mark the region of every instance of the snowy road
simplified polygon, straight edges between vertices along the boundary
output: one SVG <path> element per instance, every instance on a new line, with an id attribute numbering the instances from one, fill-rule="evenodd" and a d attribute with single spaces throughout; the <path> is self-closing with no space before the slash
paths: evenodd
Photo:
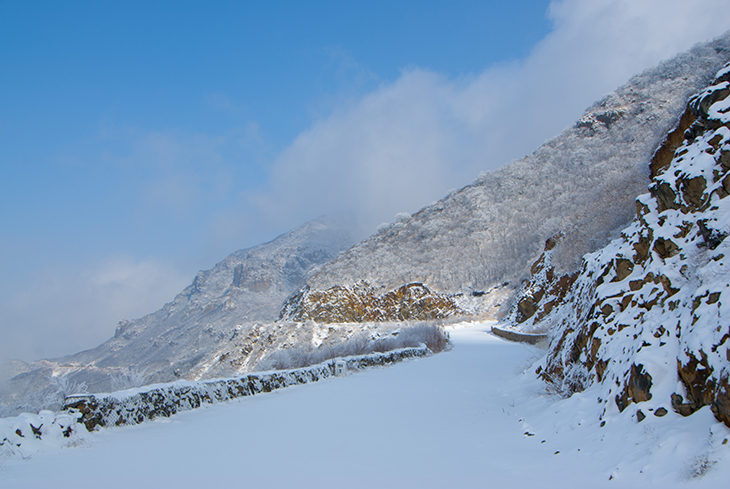
<path id="1" fill-rule="evenodd" d="M 542 384 L 520 374 L 542 354 L 537 348 L 507 342 L 486 333 L 490 325 L 485 323 L 469 328 L 459 328 L 449 331 L 456 347 L 451 351 L 381 369 L 372 370 L 212 406 L 136 426 L 105 430 L 89 435 L 85 446 L 35 455 L 29 460 L 9 458 L 0 465 L 0 487 L 26 488 L 237 487 L 350 487 L 564 487 L 572 482 L 587 487 L 627 487 L 679 483 L 685 469 L 666 453 L 691 464 L 692 457 L 682 456 L 681 446 L 695 453 L 692 443 L 703 444 L 706 437 L 670 437 L 677 420 L 661 418 L 670 434 L 646 438 L 648 424 L 629 432 L 625 422 L 615 421 L 616 430 L 603 432 L 594 423 L 582 430 L 578 416 L 590 397 L 559 401 L 545 394 Z M 689 487 L 714 487 L 728 476 L 727 449 L 704 477 Z M 726 430 L 702 411 L 693 417 L 698 429 Z M 646 443 L 665 447 L 653 456 Z"/>

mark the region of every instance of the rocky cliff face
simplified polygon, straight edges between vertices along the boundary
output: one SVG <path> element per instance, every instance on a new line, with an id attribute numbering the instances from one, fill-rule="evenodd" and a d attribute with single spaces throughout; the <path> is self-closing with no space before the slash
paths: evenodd
<path id="1" fill-rule="evenodd" d="M 636 200 L 637 218 L 609 246 L 585 257 L 580 273 L 562 300 L 549 309 L 546 304 L 538 304 L 535 309 L 544 312 L 529 327 L 551 327 L 552 340 L 548 355 L 538 370 L 539 375 L 566 395 L 592 387 L 596 389 L 603 414 L 609 409 L 630 410 L 640 422 L 649 412 L 662 417 L 670 408 L 685 417 L 708 405 L 717 419 L 730 427 L 730 327 L 727 319 L 730 312 L 730 232 L 730 91 L 730 64 L 720 71 L 712 84 L 689 101 L 687 115 L 679 125 L 684 140 L 678 145 L 669 136 L 663 147 L 675 145 L 671 160 L 662 155 L 654 158 L 653 179 L 648 192 Z M 514 328 L 520 328 L 523 301 L 534 296 L 533 290 L 526 286 L 510 315 Z M 548 284 L 557 282 L 544 279 L 543 268 L 537 267 L 534 283 Z M 695 120 L 687 127 L 687 119 Z"/>
<path id="2" fill-rule="evenodd" d="M 609 243 L 634 217 L 634 200 L 649 184 L 648 163 L 656 149 L 684 112 L 687 99 L 708 83 L 724 62 L 730 49 L 730 38 L 725 38 L 696 48 L 636 77 L 591 107 L 577 123 L 524 159 L 512 163 L 495 172 L 484 174 L 474 182 L 407 218 L 400 219 L 316 270 L 308 281 L 312 291 L 324 291 L 335 286 L 350 287 L 364 279 L 380 294 L 414 282 L 426 284 L 434 292 L 454 294 L 488 290 L 507 281 L 515 288 L 528 273 L 530 265 L 539 255 L 546 239 L 560 232 L 564 233 L 564 245 L 555 250 L 551 258 L 558 273 L 577 271 L 582 255 Z"/>
<path id="3" fill-rule="evenodd" d="M 521 332 L 530 333 L 546 333 L 547 325 L 541 320 L 551 313 L 554 307 L 564 301 L 566 295 L 578 276 L 578 272 L 560 275 L 556 270 L 552 258 L 557 246 L 563 241 L 564 235 L 560 233 L 546 240 L 544 251 L 533 264 L 530 270 L 531 274 L 530 278 L 523 281 L 513 305 L 507 314 L 505 322 L 509 324 L 518 325 Z"/>

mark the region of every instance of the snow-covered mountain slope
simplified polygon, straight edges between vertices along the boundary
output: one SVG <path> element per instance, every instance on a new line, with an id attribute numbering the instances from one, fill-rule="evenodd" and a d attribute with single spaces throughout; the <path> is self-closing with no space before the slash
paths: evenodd
<path id="1" fill-rule="evenodd" d="M 229 376 L 253 370 L 260 361 L 277 350 L 329 348 L 364 334 L 374 338 L 394 328 L 393 324 L 351 323 L 351 310 L 326 311 L 330 321 L 347 321 L 342 324 L 319 324 L 306 315 L 285 317 L 276 321 L 283 303 L 308 283 L 308 299 L 333 286 L 352 291 L 364 280 L 381 313 L 393 295 L 392 314 L 364 315 L 356 321 L 390 321 L 447 317 L 465 311 L 471 314 L 494 314 L 512 292 L 516 280 L 525 275 L 544 238 L 563 231 L 565 245 L 558 248 L 552 259 L 560 270 L 570 270 L 582 254 L 605 243 L 633 217 L 633 200 L 647 183 L 649 157 L 681 115 L 688 97 L 707 82 L 730 54 L 730 36 L 700 46 L 632 79 L 629 83 L 591 107 L 577 123 L 527 157 L 481 178 L 412 216 L 400 220 L 347 251 L 337 254 L 351 244 L 347 219 L 326 218 L 313 221 L 269 243 L 232 254 L 210 270 L 199 273 L 191 285 L 160 310 L 138 320 L 120 322 L 114 337 L 96 348 L 64 358 L 16 366 L 21 373 L 8 382 L 11 412 L 50 404 L 46 395 L 67 394 L 82 385 L 96 393 L 142 384 Z M 309 311 L 321 311 L 323 304 L 311 303 Z M 409 284 L 425 284 L 416 294 Z M 19 397 L 32 394 L 25 405 Z"/>
<path id="2" fill-rule="evenodd" d="M 538 370 L 539 375 L 566 395 L 586 390 L 598 403 L 594 409 L 597 422 L 612 413 L 620 412 L 641 422 L 648 417 L 662 417 L 673 411 L 683 416 L 711 411 L 717 420 L 730 427 L 730 239 L 730 157 L 730 68 L 730 63 L 718 73 L 714 82 L 690 100 L 688 107 L 696 120 L 684 134 L 685 140 L 664 167 L 657 167 L 648 194 L 641 195 L 636 202 L 638 217 L 608 246 L 585 257 L 582 268 L 571 287 L 548 310 L 542 303 L 553 294 L 535 298 L 535 287 L 525 287 L 516 310 L 526 297 L 533 297 L 538 314 L 524 320 L 518 311 L 512 312 L 513 327 L 528 329 L 549 329 L 552 339 L 549 353 Z M 536 278 L 530 285 L 555 283 L 557 276 L 550 280 L 541 275 L 543 268 L 536 267 Z"/>
<path id="3" fill-rule="evenodd" d="M 229 345 L 234 337 L 261 336 L 261 324 L 273 322 L 277 318 L 283 302 L 300 288 L 313 267 L 333 258 L 353 243 L 351 219 L 346 216 L 326 216 L 310 222 L 265 244 L 235 252 L 209 270 L 198 272 L 191 285 L 158 311 L 136 320 L 120 322 L 113 337 L 96 348 L 58 359 L 40 361 L 22 367 L 25 371 L 11 381 L 5 403 L 23 405 L 22 396 L 31 393 L 38 397 L 73 388 L 84 383 L 91 392 L 104 392 L 141 383 L 167 382 L 181 378 L 193 379 L 202 377 L 205 369 L 217 356 L 219 351 Z M 31 404 L 44 404 L 41 399 L 34 398 L 26 400 Z M 54 379 L 62 378 L 65 385 L 54 385 Z M 218 369 L 218 375 L 227 375 L 224 370 Z"/>
<path id="4" fill-rule="evenodd" d="M 381 293 L 408 283 L 421 282 L 436 292 L 449 293 L 484 291 L 504 282 L 515 284 L 529 272 L 529 265 L 540 254 L 543 241 L 559 232 L 564 232 L 566 244 L 554 258 L 560 270 L 577 268 L 583 255 L 608 243 L 634 217 L 634 199 L 645 190 L 649 180 L 648 164 L 653 153 L 683 113 L 688 97 L 707 84 L 730 55 L 730 35 L 710 43 L 699 46 L 631 79 L 628 83 L 590 107 L 578 122 L 528 156 L 496 171 L 484 174 L 474 182 L 409 217 L 403 217 L 319 268 L 308 282 L 313 290 L 324 290 L 333 286 L 350 286 L 363 280 Z"/>

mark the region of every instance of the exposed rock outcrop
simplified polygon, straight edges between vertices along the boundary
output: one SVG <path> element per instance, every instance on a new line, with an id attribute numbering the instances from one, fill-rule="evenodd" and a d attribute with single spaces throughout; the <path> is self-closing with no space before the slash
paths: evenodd
<path id="1" fill-rule="evenodd" d="M 564 235 L 560 233 L 546 240 L 544 251 L 540 257 L 532 265 L 530 278 L 524 281 L 517 294 L 517 299 L 507 314 L 506 323 L 518 324 L 520 331 L 532 333 L 544 333 L 548 327 L 540 321 L 558 304 L 564 300 L 566 294 L 577 277 L 578 273 L 565 274 L 561 275 L 557 273 L 552 261 L 552 256 L 555 249 L 563 241 Z"/>
<path id="2" fill-rule="evenodd" d="M 411 283 L 380 295 L 371 287 L 364 282 L 352 287 L 335 286 L 324 291 L 314 291 L 306 288 L 285 303 L 280 315 L 280 319 L 292 321 L 301 321 L 312 320 L 318 323 L 348 323 L 442 319 L 463 313 L 449 296 L 433 292 L 422 283 Z"/>
<path id="3" fill-rule="evenodd" d="M 730 254 L 730 201 L 724 182 L 730 177 L 725 157 L 730 148 L 730 64 L 718 73 L 716 81 L 689 101 L 688 109 L 696 121 L 684 131 L 685 141 L 677 148 L 670 165 L 658 165 L 648 193 L 637 199 L 638 216 L 619 238 L 602 250 L 586 256 L 580 273 L 565 298 L 541 319 L 544 325 L 554 325 L 549 353 L 537 373 L 567 395 L 597 385 L 604 411 L 612 401 L 621 412 L 633 404 L 641 403 L 659 416 L 670 404 L 678 414 L 687 416 L 708 405 L 716 417 L 730 427 L 730 395 L 728 391 L 730 368 Z M 521 318 L 520 299 L 511 318 L 517 328 Z M 537 266 L 536 277 L 544 277 L 544 270 Z M 533 289 L 525 288 L 522 294 L 528 298 Z"/>

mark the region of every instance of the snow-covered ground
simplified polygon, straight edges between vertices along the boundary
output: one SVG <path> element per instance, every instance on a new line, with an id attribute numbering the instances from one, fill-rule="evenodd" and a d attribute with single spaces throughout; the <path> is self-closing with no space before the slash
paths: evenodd
<path id="1" fill-rule="evenodd" d="M 565 400 L 545 392 L 544 384 L 535 379 L 531 366 L 544 352 L 534 347 L 507 342 L 488 333 L 491 323 L 460 324 L 449 330 L 455 348 L 444 353 L 395 365 L 219 404 L 130 427 L 104 429 L 84 435 L 68 448 L 59 448 L 52 442 L 26 460 L 17 456 L 0 459 L 0 487 L 26 488 L 266 487 L 565 487 L 573 482 L 578 487 L 724 487 L 730 475 L 730 441 L 730 430 L 715 421 L 708 407 L 685 419 L 672 412 L 661 418 L 650 415 L 640 423 L 626 413 L 607 413 L 603 428 L 594 417 L 595 396 L 589 390 Z"/>

